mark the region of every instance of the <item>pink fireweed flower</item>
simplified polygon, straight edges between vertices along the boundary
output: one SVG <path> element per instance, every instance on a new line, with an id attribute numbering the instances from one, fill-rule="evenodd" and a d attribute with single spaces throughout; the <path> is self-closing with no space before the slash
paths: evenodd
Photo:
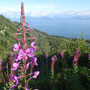
<path id="1" fill-rule="evenodd" d="M 23 17 L 24 13 L 24 3 L 22 1 L 21 6 L 21 14 Z"/>
<path id="2" fill-rule="evenodd" d="M 37 62 L 37 58 L 35 57 L 31 57 L 30 60 L 31 60 L 31 64 L 38 66 L 36 65 L 38 65 Z"/>
<path id="3" fill-rule="evenodd" d="M 16 35 L 21 35 L 23 33 L 13 33 Z"/>
<path id="4" fill-rule="evenodd" d="M 47 51 L 45 55 L 46 59 L 48 58 L 48 54 Z"/>
<path id="5" fill-rule="evenodd" d="M 35 41 L 34 41 L 30 44 L 32 45 L 30 46 L 35 48 L 34 44 L 35 46 Z"/>
<path id="6" fill-rule="evenodd" d="M 24 76 L 19 76 L 11 75 L 11 81 L 15 82 L 13 83 L 15 84 L 11 85 L 10 90 L 14 90 L 12 89 L 17 86 L 19 83 L 18 79 L 19 79 Z"/>
<path id="7" fill-rule="evenodd" d="M 26 64 L 26 71 L 28 69 L 31 62 L 30 62 Z"/>
<path id="8" fill-rule="evenodd" d="M 36 48 L 29 47 L 25 52 L 26 53 L 28 57 L 34 57 L 35 56 L 34 53 L 36 49 Z"/>
<path id="9" fill-rule="evenodd" d="M 32 51 L 34 52 L 38 49 L 36 48 L 38 47 L 34 46 L 35 45 L 35 41 L 34 40 L 31 44 Z"/>
<path id="10" fill-rule="evenodd" d="M 27 38 L 27 40 L 31 39 L 35 39 L 35 37 L 30 37 L 32 38 Z"/>
<path id="11" fill-rule="evenodd" d="M 40 72 L 38 71 L 36 71 L 32 74 L 35 74 L 31 77 L 35 79 L 36 79 Z"/>
<path id="12" fill-rule="evenodd" d="M 33 76 L 28 79 L 27 82 L 27 86 L 28 88 L 28 84 L 29 80 L 33 79 L 31 78 L 36 79 L 40 72 L 39 71 L 35 71 L 35 72 L 30 74 L 30 75 L 33 74 Z"/>
<path id="13" fill-rule="evenodd" d="M 14 38 L 14 40 L 23 40 L 19 38 L 18 38 Z"/>
<path id="14" fill-rule="evenodd" d="M 64 57 L 64 55 L 62 51 L 60 51 L 60 54 L 63 59 Z"/>
<path id="15" fill-rule="evenodd" d="M 10 88 L 10 90 L 12 90 L 18 85 L 13 84 Z"/>
<path id="16" fill-rule="evenodd" d="M 76 51 L 77 54 L 81 52 L 80 51 L 79 46 Z"/>
<path id="17" fill-rule="evenodd" d="M 18 60 L 23 59 L 25 56 L 26 60 L 28 57 L 34 57 L 34 53 L 36 49 L 35 47 L 30 47 L 25 51 L 22 49 L 19 50 Z"/>
<path id="18" fill-rule="evenodd" d="M 29 28 L 29 30 L 34 30 L 31 28 Z"/>
<path id="19" fill-rule="evenodd" d="M 87 55 L 89 55 L 88 58 L 90 61 L 90 54 Z"/>
<path id="20" fill-rule="evenodd" d="M 51 71 L 55 70 L 54 69 L 54 66 L 57 59 L 57 56 L 56 55 L 52 57 L 51 60 L 52 61 L 51 66 Z"/>
<path id="21" fill-rule="evenodd" d="M 32 30 L 34 29 L 29 28 L 25 30 L 27 31 L 24 33 L 28 33 Z M 35 40 L 35 37 L 34 38 Z"/>
<path id="22" fill-rule="evenodd" d="M 26 90 L 29 90 L 27 87 Z"/>
<path id="23" fill-rule="evenodd" d="M 27 58 L 27 53 L 23 51 L 25 50 L 22 49 L 20 50 L 19 51 L 19 52 L 17 60 L 20 60 L 24 58 L 24 56 L 26 60 L 28 57 Z"/>
<path id="24" fill-rule="evenodd" d="M 39 71 L 35 71 L 33 74 L 37 76 L 38 76 L 40 72 Z"/>
<path id="25" fill-rule="evenodd" d="M 20 61 L 19 63 L 13 63 L 13 65 L 11 66 L 13 66 L 12 70 L 14 71 L 18 69 L 16 68 L 21 68 L 19 65 Z"/>
<path id="26" fill-rule="evenodd" d="M 37 77 L 37 75 L 33 75 L 32 78 L 36 79 Z"/>
<path id="27" fill-rule="evenodd" d="M 15 51 L 15 55 L 14 59 L 16 62 L 20 59 L 18 59 L 18 55 Z"/>
<path id="28" fill-rule="evenodd" d="M 77 66 L 77 62 L 80 56 L 80 51 L 79 46 L 76 51 L 75 55 L 73 59 L 73 64 L 76 64 Z"/>
<path id="29" fill-rule="evenodd" d="M 11 79 L 14 83 L 10 88 L 11 88 L 11 90 L 13 90 L 13 88 L 17 86 L 19 82 L 18 80 L 19 78 L 14 75 L 13 76 L 12 74 Z"/>
<path id="30" fill-rule="evenodd" d="M 15 52 L 20 50 L 21 48 L 21 46 L 19 42 L 18 44 L 14 44 L 13 52 L 14 51 Z"/>
<path id="31" fill-rule="evenodd" d="M 27 83 L 28 85 L 29 80 L 33 79 L 32 78 L 36 79 L 40 72 L 39 71 L 35 71 L 33 74 L 33 76 L 28 79 Z"/>
<path id="32" fill-rule="evenodd" d="M 18 28 L 17 31 L 23 30 L 22 29 L 22 28 Z"/>
<path id="33" fill-rule="evenodd" d="M 52 61 L 53 61 L 57 60 L 57 56 L 56 55 L 52 57 L 51 60 Z"/>
<path id="34" fill-rule="evenodd" d="M 14 40 L 20 40 L 18 38 L 14 38 Z"/>
<path id="35" fill-rule="evenodd" d="M 31 64 L 31 68 L 30 68 L 32 73 L 34 67 L 35 66 L 39 65 L 37 63 L 37 58 L 36 57 L 32 57 L 30 58 Z"/>

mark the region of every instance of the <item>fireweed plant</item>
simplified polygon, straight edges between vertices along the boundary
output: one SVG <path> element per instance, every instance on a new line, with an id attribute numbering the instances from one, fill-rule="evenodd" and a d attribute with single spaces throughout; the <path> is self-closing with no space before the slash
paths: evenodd
<path id="1" fill-rule="evenodd" d="M 88 54 L 88 58 L 90 61 L 90 54 Z"/>
<path id="2" fill-rule="evenodd" d="M 78 61 L 81 54 L 80 55 L 80 51 L 79 46 L 76 50 L 75 55 L 73 59 L 73 63 L 74 73 L 77 73 L 78 71 Z"/>
<path id="3" fill-rule="evenodd" d="M 0 83 L 2 81 L 1 77 L 1 73 L 2 65 L 2 60 L 0 58 Z"/>
<path id="4" fill-rule="evenodd" d="M 80 51 L 79 47 L 78 47 L 75 53 L 74 59 L 73 60 L 73 64 L 76 65 L 78 64 L 79 56 L 80 58 Z"/>
<path id="5" fill-rule="evenodd" d="M 54 76 L 54 69 L 57 58 L 57 56 L 55 54 L 51 59 L 51 78 L 55 77 Z"/>
<path id="6" fill-rule="evenodd" d="M 11 90 L 13 90 L 13 88 L 17 86 L 23 88 L 25 89 L 23 90 L 29 90 L 29 85 L 28 87 L 29 80 L 34 79 L 36 79 L 39 74 L 39 71 L 32 72 L 34 66 L 37 65 L 35 66 L 39 65 L 37 63 L 37 57 L 35 57 L 34 52 L 38 49 L 34 46 L 35 42 L 35 41 L 32 42 L 30 47 L 27 48 L 27 45 L 26 40 L 31 39 L 35 39 L 34 37 L 28 38 L 26 38 L 26 33 L 31 32 L 29 31 L 33 30 L 28 27 L 29 26 L 28 22 L 27 24 L 25 20 L 24 9 L 24 4 L 22 1 L 21 6 L 21 22 L 17 29 L 17 31 L 20 33 L 13 33 L 16 35 L 22 35 L 23 37 L 23 39 L 17 38 L 13 38 L 16 40 L 20 40 L 23 44 L 23 48 L 20 43 L 21 42 L 14 44 L 13 52 L 14 50 L 15 55 L 14 60 L 11 62 L 12 66 L 12 72 L 11 79 L 13 82 L 13 83 L 10 88 L 11 88 Z M 20 83 L 19 85 L 19 79 L 23 79 L 24 81 L 24 85 L 23 87 Z M 30 71 L 28 74 L 27 70 Z M 31 70 L 28 70 L 29 69 Z"/>

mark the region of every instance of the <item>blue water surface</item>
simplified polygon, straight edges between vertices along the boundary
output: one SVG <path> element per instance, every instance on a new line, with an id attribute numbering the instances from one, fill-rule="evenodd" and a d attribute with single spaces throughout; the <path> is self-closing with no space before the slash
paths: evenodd
<path id="1" fill-rule="evenodd" d="M 30 23 L 30 26 L 31 28 L 35 28 L 41 31 L 46 32 L 51 35 L 55 35 L 62 36 L 70 38 L 77 38 L 81 37 L 82 31 L 84 34 L 84 38 L 86 39 L 90 39 L 90 20 L 81 20 L 69 19 L 71 20 L 67 19 L 68 20 L 62 19 L 36 19 L 38 18 L 34 19 L 31 18 L 31 19 L 26 20 Z"/>

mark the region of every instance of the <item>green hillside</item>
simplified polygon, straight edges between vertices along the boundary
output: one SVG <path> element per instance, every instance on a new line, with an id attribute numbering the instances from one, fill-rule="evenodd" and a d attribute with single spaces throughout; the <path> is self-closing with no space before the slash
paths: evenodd
<path id="1" fill-rule="evenodd" d="M 53 54 L 60 51 L 60 50 L 65 48 L 67 46 L 65 46 L 67 41 L 68 40 L 62 37 L 55 36 L 49 35 L 48 34 L 35 29 L 33 29 L 28 35 L 27 33 L 27 37 L 31 37 L 32 36 L 36 38 L 35 40 L 36 42 L 37 47 L 38 45 L 38 49 L 36 54 L 40 55 L 41 54 L 45 54 L 47 51 L 49 54 Z M 0 16 L 0 58 L 4 59 L 7 58 L 8 55 L 12 52 L 13 44 L 19 41 L 15 41 L 14 38 L 18 36 L 15 36 L 14 33 L 17 32 L 17 27 L 19 23 L 15 22 L 13 22 L 10 20 L 1 15 Z M 29 42 L 28 40 L 28 45 L 30 45 L 31 39 Z M 19 36 L 20 38 L 23 36 Z"/>
<path id="2" fill-rule="evenodd" d="M 19 80 L 17 79 L 21 74 L 21 77 L 24 75 L 24 67 L 27 68 L 28 66 L 28 60 L 30 64 L 29 70 L 28 68 L 26 72 L 27 74 L 26 76 L 30 75 L 30 77 L 28 80 L 28 77 L 27 76 L 28 81 L 29 79 L 31 79 L 28 84 L 29 88 L 32 88 L 32 90 L 39 88 L 37 89 L 41 90 L 77 90 L 90 90 L 90 49 L 89 44 L 90 46 L 90 41 L 89 39 L 87 43 L 83 37 L 83 35 L 82 33 L 81 38 L 75 39 L 65 39 L 67 38 L 57 36 L 49 35 L 48 34 L 35 29 L 33 29 L 30 33 L 25 36 L 29 38 L 31 37 L 35 37 L 36 39 L 35 38 L 37 49 L 36 53 L 35 51 L 35 56 L 37 57 L 38 61 L 37 60 L 38 66 L 35 66 L 32 70 L 32 68 L 34 64 L 32 64 L 31 60 L 27 59 L 26 63 L 26 67 L 22 65 L 24 59 L 22 59 L 20 65 L 20 69 L 19 66 L 18 61 L 13 62 L 13 58 L 14 57 L 10 58 L 10 53 L 13 52 L 13 45 L 16 43 L 18 43 L 18 41 L 15 41 L 14 38 L 22 38 L 22 36 L 17 36 L 13 34 L 17 32 L 17 27 L 19 23 L 10 21 L 10 20 L 1 15 L 0 18 L 0 59 L 4 60 L 2 64 L 0 64 L 1 73 L 0 76 L 0 90 L 10 90 L 10 88 L 13 82 L 15 83 L 12 85 L 16 85 L 16 88 L 13 90 L 24 90 L 22 87 L 17 84 L 18 80 L 20 85 L 24 85 L 24 80 L 21 78 Z M 31 75 L 36 71 L 40 71 L 40 73 L 36 80 L 35 78 L 32 77 L 35 75 Z M 12 71 L 17 72 L 13 74 L 18 77 L 17 78 L 12 80 L 11 78 L 13 78 L 10 76 L 14 76 L 12 73 Z M 30 46 L 30 44 L 32 41 L 33 40 L 28 40 L 27 43 L 28 46 Z M 48 58 L 45 57 L 45 53 L 48 52 Z M 17 70 L 12 70 L 15 68 L 17 68 Z M 29 71 L 31 74 L 28 74 Z M 35 61 L 34 61 L 35 63 L 37 62 Z M 52 59 L 55 58 L 54 60 Z M 61 49 L 61 53 L 60 51 Z M 2 70 L 1 68 L 2 66 Z M 18 64 L 15 64 L 16 63 Z M 20 71 L 22 72 L 19 72 Z"/>

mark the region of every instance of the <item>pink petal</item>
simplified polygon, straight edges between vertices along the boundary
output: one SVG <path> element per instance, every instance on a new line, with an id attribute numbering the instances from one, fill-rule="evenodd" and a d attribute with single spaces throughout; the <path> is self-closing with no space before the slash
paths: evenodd
<path id="1" fill-rule="evenodd" d="M 31 47 L 34 47 L 35 41 L 31 43 Z"/>
<path id="2" fill-rule="evenodd" d="M 29 30 L 33 30 L 31 27 Z"/>
<path id="3" fill-rule="evenodd" d="M 26 53 L 29 53 L 30 52 L 30 48 L 29 47 L 26 51 Z"/>
<path id="4" fill-rule="evenodd" d="M 38 77 L 35 75 L 33 76 L 31 77 L 35 79 Z"/>
<path id="5" fill-rule="evenodd" d="M 31 37 L 33 38 L 26 38 L 29 39 L 35 39 L 35 37 Z"/>
<path id="6" fill-rule="evenodd" d="M 14 38 L 14 40 L 19 40 L 19 38 Z"/>
<path id="7" fill-rule="evenodd" d="M 20 31 L 22 29 L 17 29 L 17 31 Z"/>
<path id="8" fill-rule="evenodd" d="M 18 63 L 13 63 L 13 67 L 18 67 Z"/>
<path id="9" fill-rule="evenodd" d="M 19 48 L 18 44 L 14 44 L 14 48 Z"/>
<path id="10" fill-rule="evenodd" d="M 40 72 L 38 71 L 36 71 L 35 70 L 34 75 L 38 76 Z"/>

